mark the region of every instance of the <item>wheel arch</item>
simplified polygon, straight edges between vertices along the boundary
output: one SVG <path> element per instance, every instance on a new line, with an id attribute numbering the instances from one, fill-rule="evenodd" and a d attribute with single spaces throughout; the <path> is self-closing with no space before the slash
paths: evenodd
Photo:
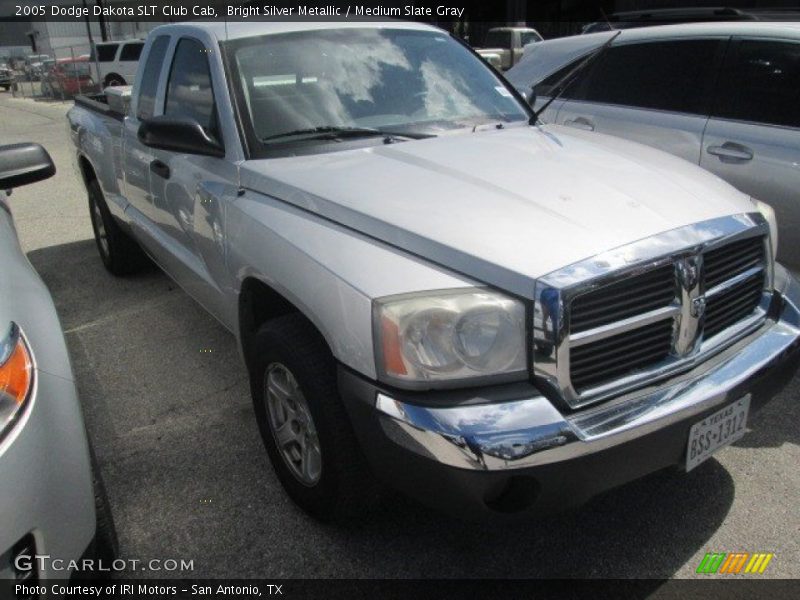
<path id="1" fill-rule="evenodd" d="M 92 180 L 99 180 L 95 169 L 92 163 L 83 153 L 78 153 L 77 160 L 78 168 L 85 186 L 88 186 Z"/>
<path id="2" fill-rule="evenodd" d="M 241 283 L 238 298 L 238 335 L 241 351 L 248 369 L 252 368 L 255 337 L 261 325 L 271 319 L 290 314 L 298 314 L 311 324 L 333 353 L 333 347 L 327 334 L 309 315 L 307 310 L 301 308 L 300 303 L 290 300 L 285 293 L 281 293 L 261 278 L 254 275 L 249 275 Z"/>

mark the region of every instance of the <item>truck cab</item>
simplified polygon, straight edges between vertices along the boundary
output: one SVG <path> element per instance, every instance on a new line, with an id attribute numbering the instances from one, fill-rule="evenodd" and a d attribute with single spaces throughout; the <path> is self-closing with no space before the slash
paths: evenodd
<path id="1" fill-rule="evenodd" d="M 521 27 L 497 27 L 489 29 L 487 33 L 482 47 L 475 49 L 480 55 L 490 58 L 490 64 L 503 70 L 509 69 L 517 63 L 524 53 L 524 47 L 529 44 L 539 42 L 543 40 L 542 36 L 533 28 Z M 499 61 L 493 60 L 495 56 L 499 57 Z"/>

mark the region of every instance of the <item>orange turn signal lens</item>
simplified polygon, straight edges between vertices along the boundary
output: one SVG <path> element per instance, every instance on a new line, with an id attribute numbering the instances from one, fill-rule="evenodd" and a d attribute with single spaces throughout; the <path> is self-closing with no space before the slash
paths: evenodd
<path id="1" fill-rule="evenodd" d="M 0 403 L 4 403 L 10 400 L 19 406 L 25 401 L 31 386 L 33 377 L 32 372 L 32 360 L 24 341 L 17 327 L 14 324 L 5 340 L 0 340 Z"/>
<path id="2" fill-rule="evenodd" d="M 397 324 L 387 316 L 383 316 L 381 320 L 382 336 L 382 347 L 385 371 L 389 374 L 394 376 L 407 374 L 407 370 L 402 355 L 399 329 Z"/>

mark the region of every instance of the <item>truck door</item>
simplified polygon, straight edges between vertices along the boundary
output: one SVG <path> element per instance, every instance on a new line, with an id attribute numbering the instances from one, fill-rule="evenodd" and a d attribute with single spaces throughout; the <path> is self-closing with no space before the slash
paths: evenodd
<path id="1" fill-rule="evenodd" d="M 751 39 L 735 39 L 727 56 L 714 106 L 714 110 L 704 135 L 701 166 L 716 174 L 744 192 L 771 205 L 775 209 L 779 230 L 779 244 L 778 259 L 795 269 L 800 268 L 800 261 L 796 249 L 800 241 L 800 40 L 769 38 Z"/>
<path id="2" fill-rule="evenodd" d="M 699 165 L 703 131 L 708 120 L 714 73 L 728 39 L 712 38 L 650 41 L 613 45 L 589 67 L 565 94 L 568 99 L 559 110 L 556 122 L 573 128 L 596 131 L 629 139 L 655 147 Z"/>
<path id="3" fill-rule="evenodd" d="M 224 158 L 179 153 L 155 149 L 150 166 L 150 190 L 153 201 L 154 221 L 158 231 L 158 247 L 155 251 L 155 259 L 184 289 L 224 323 L 229 324 L 230 316 L 224 312 L 227 304 L 224 300 L 228 278 L 225 263 L 224 214 L 226 202 L 235 199 L 238 189 L 238 172 L 234 163 Z M 182 37 L 176 43 L 164 90 L 163 115 L 195 119 L 210 136 L 224 144 L 209 59 L 211 50 L 196 38 Z M 217 89 L 225 84 L 220 80 Z"/>
<path id="4" fill-rule="evenodd" d="M 136 91 L 137 97 L 132 100 L 132 113 L 124 119 L 123 135 L 124 171 L 125 184 L 123 192 L 129 202 L 128 216 L 132 223 L 136 234 L 142 240 L 144 245 L 149 247 L 147 239 L 142 237 L 147 235 L 148 222 L 155 217 L 150 192 L 150 181 L 149 166 L 153 159 L 153 150 L 140 143 L 137 134 L 141 121 L 153 117 L 163 64 L 170 41 L 170 36 L 158 36 L 151 44 Z"/>

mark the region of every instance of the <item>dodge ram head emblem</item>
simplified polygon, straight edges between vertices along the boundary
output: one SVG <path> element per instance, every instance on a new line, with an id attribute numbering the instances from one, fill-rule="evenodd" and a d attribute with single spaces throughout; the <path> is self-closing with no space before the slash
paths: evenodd
<path id="1" fill-rule="evenodd" d="M 699 297 L 695 298 L 691 301 L 691 316 L 698 319 L 704 315 L 706 307 L 706 299 L 703 295 Z"/>

